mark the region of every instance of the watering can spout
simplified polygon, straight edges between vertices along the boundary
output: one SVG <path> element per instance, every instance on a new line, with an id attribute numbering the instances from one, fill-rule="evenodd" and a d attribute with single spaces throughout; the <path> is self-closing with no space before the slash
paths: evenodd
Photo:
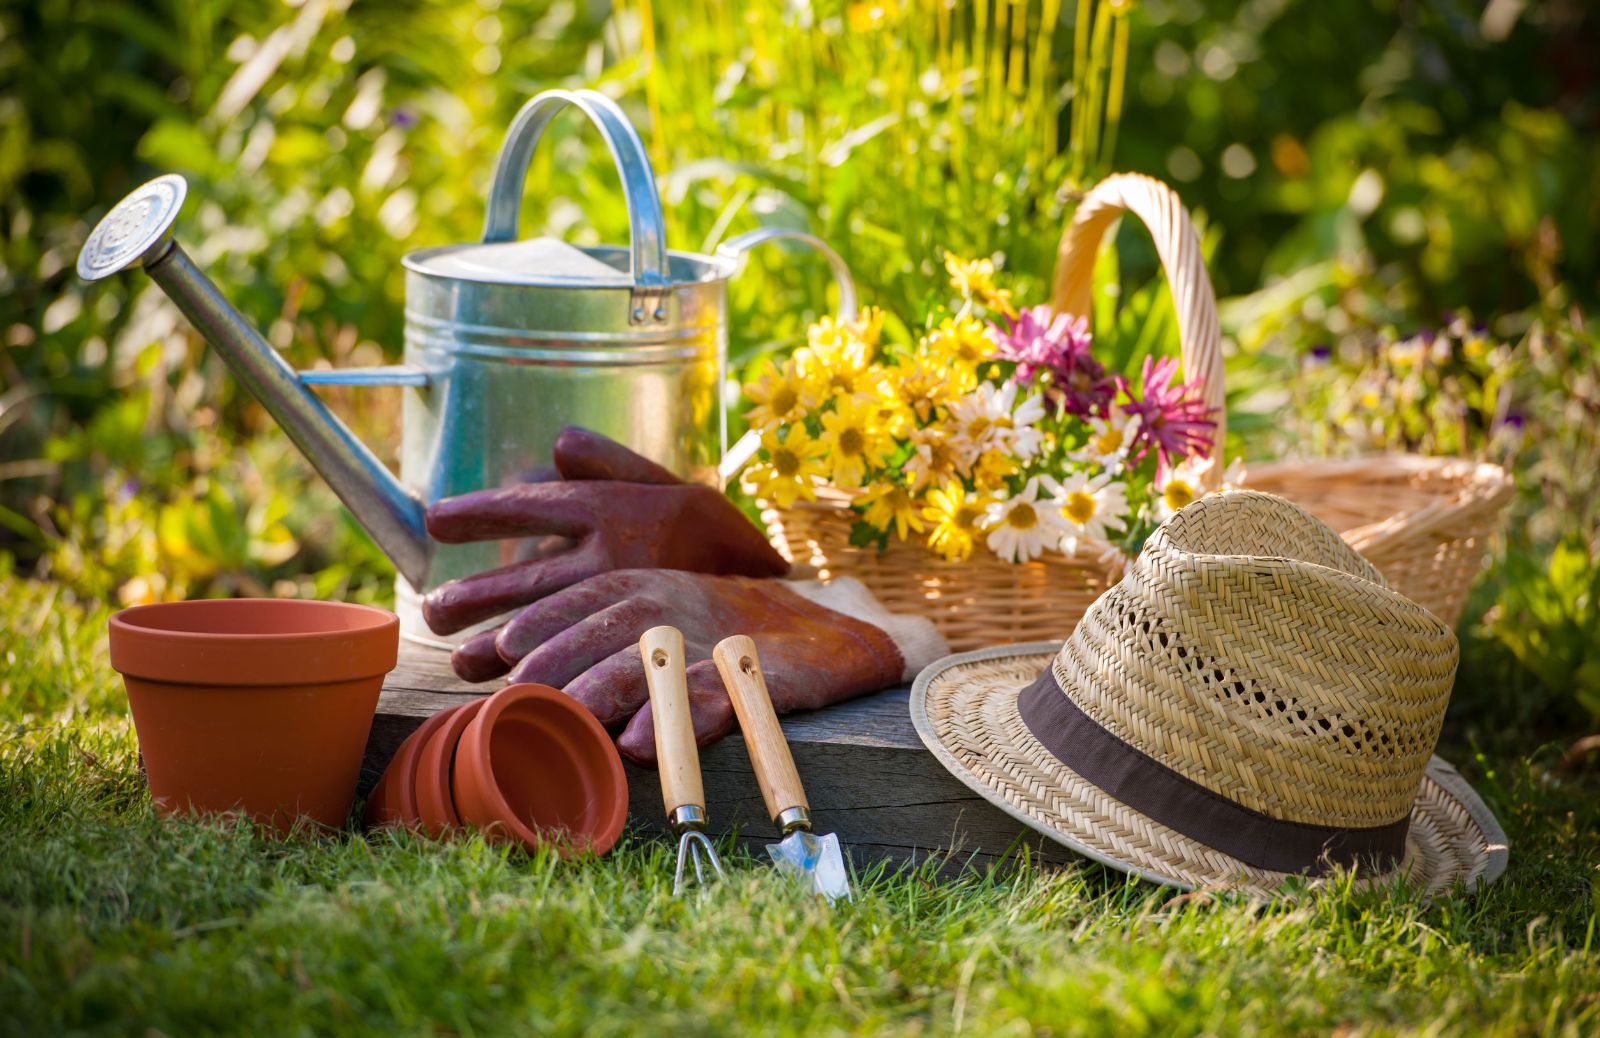
<path id="1" fill-rule="evenodd" d="M 422 504 L 309 388 L 310 379 L 297 373 L 221 293 L 168 233 L 186 195 L 186 181 L 171 173 L 144 184 L 118 203 L 92 231 L 78 257 L 77 272 L 86 280 L 99 280 L 135 266 L 142 266 L 228 364 L 236 377 L 265 407 L 414 588 L 425 586 L 431 551 Z M 426 385 L 426 374 L 399 370 L 387 378 L 366 378 L 369 383 Z"/>

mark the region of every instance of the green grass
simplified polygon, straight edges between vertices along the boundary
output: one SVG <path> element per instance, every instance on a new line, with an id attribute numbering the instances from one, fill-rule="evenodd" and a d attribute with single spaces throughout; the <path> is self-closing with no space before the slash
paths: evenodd
<path id="1" fill-rule="evenodd" d="M 1600 811 L 1595 784 L 1562 784 L 1544 773 L 1554 747 L 1523 760 L 1512 735 L 1482 749 L 1447 747 L 1499 814 L 1514 843 L 1508 875 L 1488 891 L 1434 902 L 1333 890 L 1295 905 L 1182 898 L 1089 865 L 1054 871 L 1021 866 L 947 883 L 924 871 L 861 876 L 856 902 L 832 910 L 780 887 L 763 865 L 730 851 L 732 882 L 695 900 L 670 896 L 671 847 L 629 836 L 608 859 L 570 862 L 506 851 L 472 839 L 439 845 L 409 836 L 267 839 L 244 825 L 157 821 L 147 803 L 120 684 L 104 657 L 104 611 L 74 606 L 54 586 L 0 578 L 0 1019 L 0 1034 L 115 1033 L 627 1034 L 656 1033 L 1285 1034 L 1593 1034 L 1600 1029 L 1600 970 L 1595 929 L 1600 888 Z"/>

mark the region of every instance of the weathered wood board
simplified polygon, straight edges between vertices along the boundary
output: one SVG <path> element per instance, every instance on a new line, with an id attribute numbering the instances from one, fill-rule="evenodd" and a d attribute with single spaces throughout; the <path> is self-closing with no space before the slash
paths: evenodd
<path id="1" fill-rule="evenodd" d="M 946 867 L 981 866 L 1023 845 L 1045 862 L 1066 861 L 1068 853 L 989 804 L 945 771 L 916 735 L 907 710 L 908 689 L 902 687 L 822 710 L 791 715 L 782 722 L 819 831 L 837 833 L 858 868 L 879 861 L 921 861 L 933 854 L 947 857 Z M 363 763 L 361 790 L 369 790 L 401 741 L 427 717 L 467 696 L 483 695 L 493 687 L 464 684 L 451 673 L 446 652 L 403 642 L 398 666 L 386 680 Z M 733 830 L 756 849 L 774 835 L 742 741 L 736 733 L 700 753 L 713 834 L 721 835 Z M 667 832 L 656 773 L 626 765 L 630 789 L 630 823 L 650 832 Z"/>

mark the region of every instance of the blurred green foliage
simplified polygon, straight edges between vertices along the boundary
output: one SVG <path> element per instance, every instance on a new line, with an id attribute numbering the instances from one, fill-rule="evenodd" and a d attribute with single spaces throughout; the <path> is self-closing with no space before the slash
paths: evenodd
<path id="1" fill-rule="evenodd" d="M 546 86 L 597 86 L 619 97 L 637 121 L 658 165 L 672 246 L 696 251 L 757 224 L 799 226 L 830 240 L 852 265 L 865 301 L 915 313 L 940 286 L 940 250 L 996 257 L 1024 294 L 1042 295 L 1074 194 L 1114 167 L 1144 171 L 1174 183 L 1201 221 L 1228 333 L 1233 424 L 1250 453 L 1388 446 L 1493 456 L 1515 465 L 1522 489 L 1515 537 L 1485 584 L 1493 644 L 1529 643 L 1547 611 L 1501 592 L 1510 574 L 1553 573 L 1552 552 L 1576 536 L 1596 560 L 1596 345 L 1583 315 L 1600 301 L 1600 88 L 1594 15 L 1579 1 L 1385 0 L 1334 5 L 1310 0 L 789 0 L 778 2 L 604 0 L 4 0 L 0 19 L 0 551 L 98 598 L 256 592 L 384 598 L 390 570 L 382 557 L 147 280 L 134 275 L 87 287 L 71 271 L 79 243 L 107 205 L 150 174 L 177 170 L 192 183 L 180 234 L 199 263 L 296 366 L 372 364 L 398 356 L 403 323 L 400 257 L 410 249 L 476 237 L 494 153 L 517 106 Z M 587 244 L 628 234 L 610 158 L 579 119 L 560 119 L 533 162 L 523 224 Z M 820 262 L 777 246 L 757 253 L 730 291 L 736 362 L 790 341 L 831 302 Z M 1119 236 L 1096 306 L 1142 332 L 1140 349 L 1172 348 L 1149 239 L 1130 227 Z M 1397 373 L 1388 351 L 1422 328 L 1448 326 L 1450 310 L 1479 315 L 1493 353 Z M 398 441 L 395 390 L 336 390 L 329 400 L 382 454 Z"/>

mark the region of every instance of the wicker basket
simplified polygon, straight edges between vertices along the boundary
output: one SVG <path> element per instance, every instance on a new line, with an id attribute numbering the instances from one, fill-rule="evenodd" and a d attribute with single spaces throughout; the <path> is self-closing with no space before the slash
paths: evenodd
<path id="1" fill-rule="evenodd" d="M 815 568 L 824 580 L 846 575 L 860 580 L 891 610 L 929 616 L 958 653 L 989 645 L 1066 638 L 1094 598 L 1120 578 L 1125 559 L 1114 550 L 1065 557 L 1053 552 L 1036 561 L 1013 565 L 981 551 L 965 562 L 948 563 L 922 543 L 893 541 L 883 551 L 849 544 L 854 519 L 845 493 L 824 489 L 816 502 L 798 502 L 791 508 L 762 507 L 772 544 L 791 561 Z M 1402 592 L 1454 624 L 1486 544 L 1512 494 L 1510 479 L 1496 466 L 1407 455 L 1336 461 L 1285 462 L 1249 468 L 1248 485 L 1293 499 L 1337 529 Z M 1215 299 L 1192 222 L 1173 190 L 1143 175 L 1119 174 L 1102 181 L 1085 196 L 1061 239 L 1052 302 L 1057 311 L 1091 314 L 1092 276 L 1101 239 L 1123 213 L 1133 213 L 1150 229 L 1173 296 L 1179 333 L 1181 372 L 1218 417 L 1217 444 L 1225 435 L 1223 360 Z"/>

